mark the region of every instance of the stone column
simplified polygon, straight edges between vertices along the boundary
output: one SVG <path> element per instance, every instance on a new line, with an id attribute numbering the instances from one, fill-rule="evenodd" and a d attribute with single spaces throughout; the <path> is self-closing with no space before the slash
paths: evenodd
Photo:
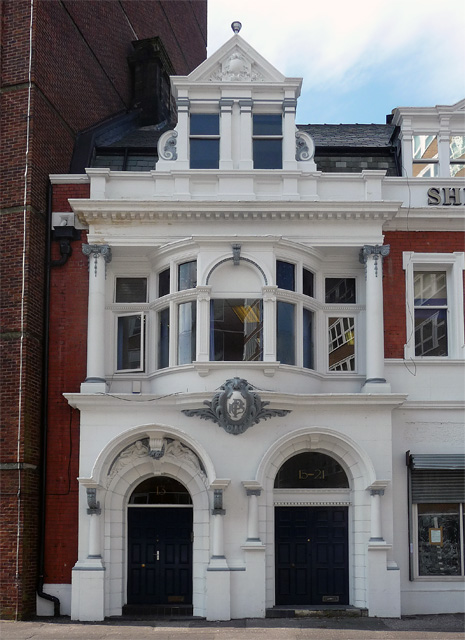
<path id="1" fill-rule="evenodd" d="M 381 498 L 384 494 L 384 489 L 378 488 L 370 488 L 371 504 L 371 532 L 370 543 L 384 543 L 384 539 L 382 535 L 381 512 Z"/>
<path id="2" fill-rule="evenodd" d="M 253 169 L 252 136 L 252 109 L 253 103 L 252 99 L 244 99 L 239 100 L 240 114 L 240 154 L 239 169 L 248 170 Z"/>
<path id="3" fill-rule="evenodd" d="M 233 169 L 232 148 L 232 110 L 234 102 L 232 99 L 221 98 L 219 102 L 220 106 L 220 152 L 219 169 L 229 170 Z"/>
<path id="4" fill-rule="evenodd" d="M 224 553 L 224 518 L 226 511 L 223 506 L 223 491 L 228 485 L 230 481 L 216 479 L 209 488 L 213 489 L 213 508 L 211 512 L 213 521 L 212 542 L 212 553 L 207 571 L 206 608 L 206 614 L 207 620 L 229 620 L 231 616 L 231 596 L 230 571 Z"/>
<path id="5" fill-rule="evenodd" d="M 295 99 L 285 98 L 283 102 L 283 145 L 282 149 L 283 157 L 283 169 L 296 170 L 297 166 L 296 161 L 296 143 L 295 134 L 296 130 L 295 123 L 295 118 L 297 102 Z"/>
<path id="6" fill-rule="evenodd" d="M 184 97 L 179 97 L 177 101 L 178 119 L 176 130 L 178 134 L 177 139 L 177 154 L 176 169 L 189 169 L 189 149 L 188 151 L 190 129 L 189 124 L 189 110 L 190 102 L 188 98 Z"/>
<path id="7" fill-rule="evenodd" d="M 87 488 L 87 500 L 88 504 L 87 513 L 90 517 L 89 524 L 88 557 L 89 558 L 101 558 L 100 543 L 100 517 L 101 511 L 100 504 L 96 499 L 96 489 L 92 488 Z"/>
<path id="8" fill-rule="evenodd" d="M 364 245 L 360 251 L 360 262 L 365 264 L 366 288 L 366 379 L 363 391 L 367 393 L 390 393 L 390 387 L 384 377 L 384 337 L 382 259 L 389 254 L 390 249 L 389 245 L 379 246 Z"/>
<path id="9" fill-rule="evenodd" d="M 198 293 L 197 296 L 197 352 L 196 361 L 208 362 L 210 359 L 210 328 L 211 324 L 209 320 L 210 316 L 211 286 L 198 285 L 197 288 Z"/>
<path id="10" fill-rule="evenodd" d="M 277 357 L 276 330 L 276 302 L 277 286 L 271 285 L 267 285 L 262 288 L 263 300 L 263 357 L 263 361 L 276 362 Z"/>
<path id="11" fill-rule="evenodd" d="M 247 533 L 247 544 L 251 543 L 260 544 L 261 542 L 259 535 L 258 501 L 258 498 L 261 494 L 261 486 L 255 481 L 248 481 L 250 482 L 243 481 L 242 483 L 246 491 L 246 494 L 248 498 L 248 510 Z"/>
<path id="12" fill-rule="evenodd" d="M 104 354 L 105 356 L 105 288 L 106 264 L 110 262 L 112 257 L 111 248 L 107 245 L 84 244 L 82 248 L 83 253 L 89 257 L 89 286 L 88 309 L 87 350 L 87 376 L 85 381 L 81 386 L 81 392 L 88 393 L 106 392 Z"/>

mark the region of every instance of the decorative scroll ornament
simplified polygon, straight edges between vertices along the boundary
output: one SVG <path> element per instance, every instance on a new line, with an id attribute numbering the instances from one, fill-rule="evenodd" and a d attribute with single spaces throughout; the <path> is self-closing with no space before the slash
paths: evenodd
<path id="1" fill-rule="evenodd" d="M 177 152 L 177 142 L 178 132 L 174 130 L 170 130 L 161 135 L 158 144 L 158 154 L 160 159 L 168 161 L 174 161 L 178 159 Z"/>
<path id="2" fill-rule="evenodd" d="M 390 254 L 390 245 L 374 245 L 376 246 L 369 245 L 365 245 L 360 249 L 359 258 L 359 262 L 365 265 L 366 270 L 366 265 L 369 255 L 373 255 L 375 275 L 376 278 L 378 275 L 378 261 L 380 257 L 384 257 Z"/>
<path id="3" fill-rule="evenodd" d="M 100 503 L 96 498 L 96 488 L 87 488 L 86 492 L 87 494 L 87 502 L 88 506 L 87 513 L 89 515 L 100 515 L 101 512 Z"/>
<path id="4" fill-rule="evenodd" d="M 296 141 L 296 148 L 295 159 L 298 161 L 310 161 L 314 157 L 315 147 L 314 142 L 312 138 L 308 133 L 301 131 L 297 131 L 295 135 Z"/>
<path id="5" fill-rule="evenodd" d="M 94 273 L 95 277 L 97 276 L 98 260 L 99 254 L 103 257 L 106 264 L 112 261 L 112 256 L 111 247 L 107 245 L 83 244 L 82 249 L 83 254 L 89 257 L 93 256 L 94 260 Z"/>
<path id="6" fill-rule="evenodd" d="M 235 435 L 244 433 L 247 429 L 263 420 L 276 416 L 282 417 L 288 414 L 291 410 L 265 409 L 269 402 L 263 402 L 257 392 L 253 392 L 253 386 L 249 384 L 247 380 L 236 377 L 226 381 L 220 388 L 221 390 L 214 395 L 212 401 L 203 401 L 208 408 L 204 409 L 185 410 L 181 411 L 189 417 L 198 417 L 205 420 L 210 420 L 216 423 L 228 433 Z"/>

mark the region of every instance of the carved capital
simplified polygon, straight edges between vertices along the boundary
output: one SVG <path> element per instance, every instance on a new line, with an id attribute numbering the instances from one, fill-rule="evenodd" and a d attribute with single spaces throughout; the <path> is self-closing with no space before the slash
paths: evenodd
<path id="1" fill-rule="evenodd" d="M 359 258 L 359 262 L 365 265 L 365 269 L 367 264 L 369 256 L 372 256 L 373 258 L 375 273 L 375 277 L 379 276 L 378 275 L 378 260 L 389 255 L 390 251 L 390 245 L 365 245 L 360 249 Z"/>
<path id="2" fill-rule="evenodd" d="M 101 513 L 100 503 L 96 498 L 96 492 L 97 492 L 96 488 L 86 488 L 87 498 L 87 502 L 88 506 L 87 513 L 89 515 L 100 515 Z"/>
<path id="3" fill-rule="evenodd" d="M 261 490 L 259 489 L 246 489 L 246 495 L 249 496 L 257 496 L 257 497 L 261 495 Z"/>
<path id="4" fill-rule="evenodd" d="M 383 496 L 385 492 L 384 489 L 370 489 L 370 495 L 373 496 Z"/>
<path id="5" fill-rule="evenodd" d="M 94 262 L 94 275 L 97 276 L 98 259 L 101 254 L 106 264 L 111 262 L 112 256 L 111 247 L 108 245 L 83 244 L 82 251 L 84 255 L 88 256 L 89 262 L 93 256 Z"/>

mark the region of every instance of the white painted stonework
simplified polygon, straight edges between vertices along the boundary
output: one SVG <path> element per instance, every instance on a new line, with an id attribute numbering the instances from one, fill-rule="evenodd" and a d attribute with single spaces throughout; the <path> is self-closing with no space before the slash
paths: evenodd
<path id="1" fill-rule="evenodd" d="M 431 362 L 385 361 L 383 351 L 382 257 L 358 261 L 363 246 L 382 246 L 385 229 L 457 230 L 463 228 L 463 207 L 435 208 L 427 205 L 427 188 L 451 182 L 443 178 L 415 183 L 403 177 L 389 178 L 381 171 L 364 171 L 359 174 L 326 174 L 316 171 L 310 139 L 308 158 L 296 160 L 295 104 L 302 80 L 284 77 L 237 35 L 188 77 L 173 79 L 173 89 L 180 105 L 174 147 L 172 131 L 161 137 L 157 171 L 136 174 L 89 168 L 90 199 L 70 201 L 79 224 L 88 228 L 88 243 L 111 247 L 111 261 L 106 264 L 106 277 L 89 269 L 90 295 L 88 379 L 78 394 L 65 394 L 70 405 L 80 410 L 80 471 L 79 554 L 70 594 L 60 593 L 73 620 L 97 620 L 120 614 L 127 601 L 128 563 L 128 502 L 139 483 L 156 475 L 176 478 L 188 489 L 193 505 L 193 614 L 212 620 L 263 616 L 276 602 L 275 545 L 275 506 L 336 505 L 348 507 L 349 605 L 368 609 L 370 617 L 463 610 L 464 584 L 457 580 L 409 580 L 406 451 L 463 453 L 463 333 L 454 358 Z M 263 359 L 251 362 L 210 360 L 210 301 L 221 297 L 263 300 Z M 181 412 L 205 407 L 225 381 L 235 377 L 247 379 L 270 409 L 290 411 L 285 415 L 264 420 L 233 436 L 217 424 Z M 345 472 L 350 487 L 330 489 L 274 489 L 275 476 L 285 461 L 304 451 L 321 452 L 334 459 Z M 220 169 L 189 169 L 189 113 L 216 109 L 223 99 Z M 256 112 L 283 113 L 283 169 L 253 170 L 249 100 Z M 145 329 L 145 366 L 133 371 L 118 370 L 118 316 L 143 314 Z M 328 321 L 333 317 L 354 318 L 354 370 L 328 370 Z M 282 364 L 278 359 L 276 316 L 279 302 L 295 305 L 296 364 Z M 178 305 L 196 301 L 196 360 L 178 365 Z M 327 277 L 355 278 L 357 294 L 356 304 L 326 304 L 324 284 Z M 147 301 L 139 304 L 114 302 L 117 277 L 148 278 Z M 314 368 L 304 367 L 302 309 L 314 312 Z M 159 312 L 170 309 L 168 367 L 158 368 Z M 296 291 L 276 287 L 276 259 L 296 265 Z M 197 260 L 196 287 L 177 291 L 177 265 Z M 171 268 L 170 293 L 158 298 L 158 273 Z M 303 268 L 314 272 L 314 297 L 302 294 Z M 95 489 L 100 511 L 89 514 L 86 489 Z M 214 513 L 214 490 L 222 491 L 224 513 Z M 240 261 L 234 265 L 232 244 L 240 244 Z M 158 459 L 152 453 L 165 445 L 165 454 Z M 101 256 L 97 269 L 105 269 Z M 175 147 L 177 159 L 169 159 Z"/>

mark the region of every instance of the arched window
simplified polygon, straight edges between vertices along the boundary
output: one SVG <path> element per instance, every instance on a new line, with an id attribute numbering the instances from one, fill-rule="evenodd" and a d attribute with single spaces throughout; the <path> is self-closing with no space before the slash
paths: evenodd
<path id="1" fill-rule="evenodd" d="M 317 452 L 304 452 L 294 456 L 289 459 L 282 465 L 277 474 L 275 479 L 274 488 L 282 489 L 295 488 L 315 489 L 332 488 L 348 488 L 349 484 L 347 476 L 340 464 L 330 456 Z"/>
<path id="2" fill-rule="evenodd" d="M 137 486 L 131 495 L 129 502 L 130 505 L 157 504 L 186 505 L 191 505 L 192 501 L 191 497 L 185 486 L 175 479 L 165 476 L 155 476 L 144 481 Z"/>

